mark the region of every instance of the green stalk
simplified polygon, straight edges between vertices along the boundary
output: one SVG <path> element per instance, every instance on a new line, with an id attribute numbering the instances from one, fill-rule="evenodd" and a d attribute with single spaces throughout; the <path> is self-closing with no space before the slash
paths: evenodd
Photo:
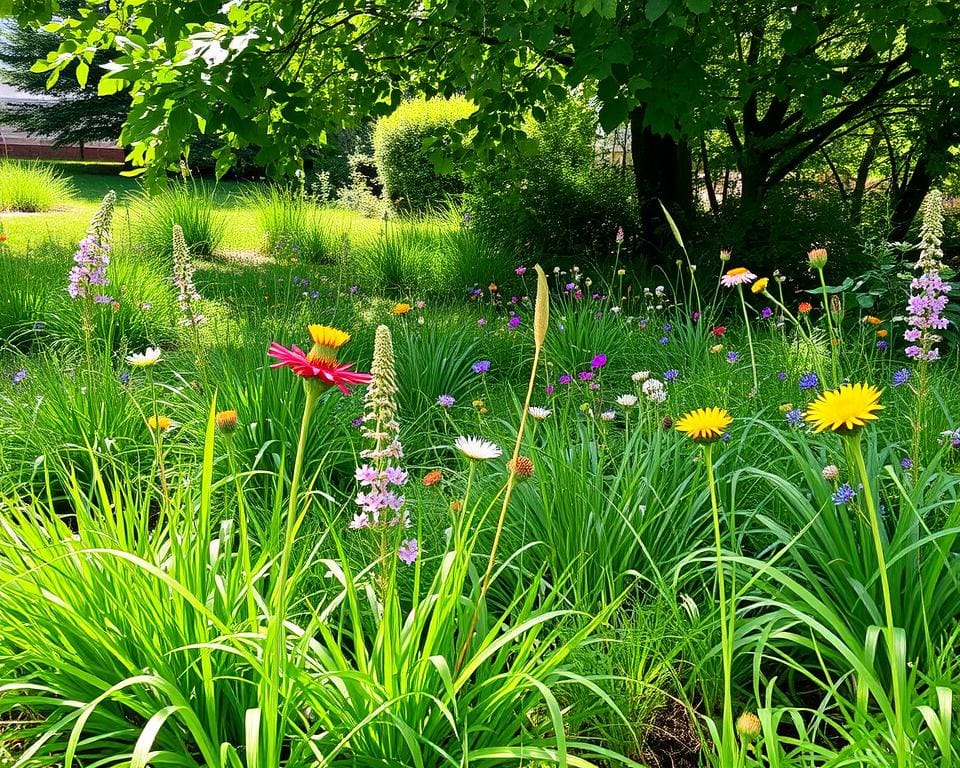
<path id="1" fill-rule="evenodd" d="M 742 285 L 737 285 L 745 323 L 747 338 L 750 355 L 753 384 L 752 397 L 758 393 L 758 381 L 755 355 L 752 338 L 751 328 Z"/>
<path id="2" fill-rule="evenodd" d="M 255 632 L 257 628 L 257 612 L 252 581 L 252 572 L 245 501 L 243 490 L 236 468 L 232 435 L 226 433 L 225 440 L 227 446 L 228 460 L 231 474 L 235 483 L 240 545 L 241 559 L 245 576 L 248 582 L 245 586 L 248 617 L 251 625 L 251 631 Z"/>
<path id="3" fill-rule="evenodd" d="M 705 461 L 712 514 L 716 553 L 721 629 L 721 643 L 723 674 L 723 704 L 721 738 L 721 766 L 732 766 L 736 761 L 736 739 L 732 708 L 732 650 L 735 610 L 728 618 L 720 525 L 719 510 L 712 456 L 713 443 L 706 443 L 705 448 Z"/>
<path id="4" fill-rule="evenodd" d="M 879 519 L 861 444 L 860 431 L 843 436 L 849 455 L 858 470 L 869 517 L 883 595 L 886 626 L 887 649 L 893 687 L 895 717 L 894 721 L 897 763 L 902 768 L 907 762 L 907 746 L 904 725 L 904 705 L 900 674 L 898 669 L 896 647 L 896 629 L 894 623 L 891 594 L 884 550 L 880 532 Z"/>
<path id="5" fill-rule="evenodd" d="M 839 381 L 837 361 L 837 351 L 836 344 L 840 341 L 835 335 L 829 303 L 829 299 L 822 267 L 817 268 L 822 290 L 824 311 L 827 319 L 830 351 L 832 368 L 832 387 L 839 386 Z"/>

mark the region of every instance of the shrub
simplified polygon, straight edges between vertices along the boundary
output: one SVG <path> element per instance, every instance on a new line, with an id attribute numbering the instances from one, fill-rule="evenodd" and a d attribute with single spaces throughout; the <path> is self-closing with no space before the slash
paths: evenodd
<path id="1" fill-rule="evenodd" d="M 132 214 L 134 239 L 148 250 L 151 256 L 172 257 L 172 227 L 176 224 L 182 228 L 186 242 L 193 256 L 212 257 L 223 241 L 225 222 L 215 212 L 212 194 L 203 183 L 187 182 L 173 182 L 162 192 L 155 194 L 142 193 L 137 197 Z"/>
<path id="2" fill-rule="evenodd" d="M 36 163 L 27 163 L 5 160 L 0 160 L 0 210 L 7 211 L 37 212 L 46 211 L 59 207 L 73 197 L 74 191 L 72 186 L 53 166 Z"/>
<path id="3" fill-rule="evenodd" d="M 518 148 L 503 152 L 491 163 L 481 165 L 469 179 L 465 205 L 477 227 L 487 238 L 507 249 L 539 255 L 580 257 L 609 252 L 618 225 L 636 232 L 635 194 L 631 178 L 614 168 L 595 161 L 594 150 L 596 118 L 592 110 L 583 102 L 572 99 L 555 107 L 544 122 L 527 124 L 526 131 L 533 141 L 522 151 Z"/>
<path id="4" fill-rule="evenodd" d="M 443 203 L 448 196 L 459 194 L 463 188 L 462 177 L 457 173 L 439 173 L 435 161 L 438 148 L 427 144 L 445 142 L 457 122 L 468 118 L 475 108 L 464 98 L 449 99 L 413 100 L 401 105 L 394 113 L 376 122 L 373 138 L 375 161 L 382 179 L 386 196 L 397 210 L 403 212 L 424 212 Z"/>

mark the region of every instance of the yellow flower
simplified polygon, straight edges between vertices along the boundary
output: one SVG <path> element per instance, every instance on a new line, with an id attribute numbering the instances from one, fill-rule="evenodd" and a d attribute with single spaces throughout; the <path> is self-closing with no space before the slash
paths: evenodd
<path id="1" fill-rule="evenodd" d="M 738 718 L 736 722 L 736 729 L 743 739 L 748 742 L 754 740 L 760 735 L 761 729 L 761 722 L 757 715 L 751 712 L 744 712 Z"/>
<path id="2" fill-rule="evenodd" d="M 719 438 L 727 427 L 732 423 L 732 418 L 726 409 L 713 407 L 697 409 L 686 414 L 676 421 L 675 428 L 689 437 L 696 442 L 710 442 Z"/>
<path id="3" fill-rule="evenodd" d="M 784 403 L 779 406 L 779 410 L 782 414 L 790 411 L 794 409 L 793 403 Z"/>
<path id="4" fill-rule="evenodd" d="M 885 407 L 878 403 L 882 391 L 868 384 L 843 384 L 839 389 L 826 391 L 810 404 L 804 418 L 814 426 L 814 431 L 818 433 L 828 429 L 841 433 L 849 433 L 878 418 L 876 412 Z"/>
<path id="5" fill-rule="evenodd" d="M 172 420 L 165 416 L 161 415 L 154 415 L 147 419 L 147 425 L 152 430 L 156 430 L 165 431 L 171 428 L 173 424 Z"/>
<path id="6" fill-rule="evenodd" d="M 333 327 L 315 324 L 307 327 L 312 340 L 316 344 L 334 350 L 338 349 L 350 340 L 350 334 Z"/>
<path id="7" fill-rule="evenodd" d="M 714 344 L 710 349 L 710 353 L 717 354 L 723 351 L 724 347 L 722 344 Z"/>
<path id="8" fill-rule="evenodd" d="M 215 418 L 215 424 L 218 430 L 227 434 L 231 433 L 236 429 L 238 421 L 238 415 L 236 410 L 227 410 L 216 413 Z"/>
<path id="9" fill-rule="evenodd" d="M 473 407 L 478 408 L 483 408 L 485 404 L 483 400 L 481 399 L 477 399 L 472 402 Z"/>
<path id="10" fill-rule="evenodd" d="M 751 291 L 755 294 L 759 294 L 764 292 L 767 287 L 770 279 L 766 277 L 762 277 L 755 282 L 751 287 Z"/>
<path id="11" fill-rule="evenodd" d="M 394 315 L 399 316 L 407 314 L 411 309 L 411 304 L 403 302 L 405 303 L 399 303 L 394 306 L 392 311 Z"/>

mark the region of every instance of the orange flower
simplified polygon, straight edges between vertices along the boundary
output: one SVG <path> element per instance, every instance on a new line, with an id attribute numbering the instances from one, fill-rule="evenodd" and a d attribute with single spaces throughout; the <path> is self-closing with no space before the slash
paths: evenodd
<path id="1" fill-rule="evenodd" d="M 497 284 L 495 283 L 491 283 L 488 287 L 488 292 L 493 293 L 497 292 L 498 288 Z"/>
<path id="2" fill-rule="evenodd" d="M 423 477 L 422 484 L 427 487 L 437 484 L 442 478 L 442 474 L 440 470 L 432 470 Z"/>
<path id="3" fill-rule="evenodd" d="M 871 325 L 880 325 L 882 321 L 880 318 L 870 315 L 869 315 L 864 318 L 865 322 Z"/>
<path id="4" fill-rule="evenodd" d="M 876 331 L 876 335 L 878 338 L 883 339 L 887 337 L 889 332 L 885 329 L 880 329 Z"/>
<path id="5" fill-rule="evenodd" d="M 407 314 L 411 309 L 411 304 L 403 302 L 405 303 L 399 303 L 394 306 L 392 311 L 394 315 L 399 316 Z"/>
<path id="6" fill-rule="evenodd" d="M 799 314 L 806 314 L 812 311 L 812 303 L 804 301 L 799 304 L 798 309 Z"/>
<path id="7" fill-rule="evenodd" d="M 455 500 L 450 503 L 450 509 L 455 512 L 460 511 L 462 507 L 462 502 L 459 500 Z"/>

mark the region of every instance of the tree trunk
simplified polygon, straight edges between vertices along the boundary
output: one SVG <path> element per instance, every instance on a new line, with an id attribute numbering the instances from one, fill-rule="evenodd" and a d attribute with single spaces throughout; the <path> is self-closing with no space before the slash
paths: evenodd
<path id="1" fill-rule="evenodd" d="M 660 206 L 664 205 L 678 224 L 689 218 L 693 211 L 692 158 L 687 142 L 654 133 L 643 123 L 644 108 L 639 106 L 631 115 L 631 149 L 643 238 L 658 251 L 669 247 L 673 240 Z"/>
<path id="2" fill-rule="evenodd" d="M 899 190 L 894 201 L 894 207 L 891 219 L 891 228 L 887 239 L 891 242 L 900 242 L 905 240 L 910 226 L 933 182 L 927 157 L 921 156 L 918 160 L 909 179 Z"/>

